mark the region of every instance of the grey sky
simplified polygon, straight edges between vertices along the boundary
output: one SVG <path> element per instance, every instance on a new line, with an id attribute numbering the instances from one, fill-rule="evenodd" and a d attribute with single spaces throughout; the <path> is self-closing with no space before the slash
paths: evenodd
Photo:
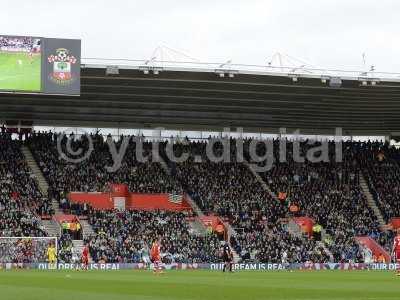
<path id="1" fill-rule="evenodd" d="M 147 59 L 158 45 L 165 45 L 184 52 L 202 61 L 220 62 L 230 59 L 237 63 L 264 64 L 278 51 L 306 61 L 317 67 L 341 67 L 362 69 L 362 52 L 366 53 L 367 65 L 375 65 L 378 71 L 400 72 L 400 0 L 350 0 L 320 1 L 313 0 L 233 1 L 213 1 L 209 0 L 197 1 L 173 1 L 91 0 L 1 0 L 0 27 L 1 34 L 32 35 L 51 37 L 82 38 L 83 57 Z"/>

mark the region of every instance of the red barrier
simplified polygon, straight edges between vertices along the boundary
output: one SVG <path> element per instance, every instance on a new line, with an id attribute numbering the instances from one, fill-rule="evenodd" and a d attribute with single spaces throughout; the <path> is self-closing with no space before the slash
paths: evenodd
<path id="1" fill-rule="evenodd" d="M 308 233 L 309 236 L 312 236 L 313 232 L 313 227 L 315 223 L 315 222 L 312 218 L 306 217 L 295 217 L 297 218 L 293 218 L 294 222 L 301 227 L 302 231 Z"/>
<path id="2" fill-rule="evenodd" d="M 113 197 L 127 197 L 129 196 L 129 192 L 128 187 L 126 184 L 110 184 L 111 193 Z"/>
<path id="3" fill-rule="evenodd" d="M 359 236 L 361 237 L 356 237 L 356 241 L 362 245 L 370 249 L 375 257 L 379 257 L 381 253 L 385 258 L 386 262 L 387 263 L 391 262 L 391 258 L 388 252 L 379 245 L 375 240 L 370 237 L 366 236 Z"/>
<path id="4" fill-rule="evenodd" d="M 79 218 L 75 215 L 67 214 L 60 214 L 58 215 L 54 215 L 53 218 L 55 221 L 61 224 L 61 223 L 66 222 L 72 223 L 73 222 L 79 222 Z"/>
<path id="5" fill-rule="evenodd" d="M 125 205 L 126 209 L 139 210 L 157 210 L 178 211 L 191 210 L 191 206 L 183 196 L 181 203 L 171 201 L 171 195 L 167 194 L 149 194 L 131 193 L 127 196 Z M 69 201 L 77 203 L 87 203 L 95 209 L 101 210 L 104 209 L 114 209 L 113 196 L 111 193 L 97 193 L 99 192 L 92 193 L 72 192 L 68 194 Z"/>
<path id="6" fill-rule="evenodd" d="M 390 223 L 392 226 L 392 228 L 396 230 L 396 229 L 400 229 L 400 218 L 392 218 Z"/>
<path id="7" fill-rule="evenodd" d="M 68 194 L 68 197 L 71 202 L 78 203 L 86 203 L 92 206 L 93 208 L 101 210 L 102 209 L 110 209 L 114 208 L 114 207 L 110 193 L 91 192 L 87 193 L 81 192 L 72 192 Z"/>
<path id="8" fill-rule="evenodd" d="M 218 216 L 201 216 L 203 217 L 199 217 L 200 221 L 204 224 L 205 227 L 207 227 L 211 226 L 214 231 L 217 231 L 219 225 L 222 225 L 223 227 L 223 224 L 221 220 Z"/>
<path id="9" fill-rule="evenodd" d="M 160 210 L 173 211 L 177 211 L 192 210 L 189 204 L 184 198 L 181 203 L 175 203 L 170 201 L 170 194 L 147 194 L 131 193 L 127 200 L 126 206 L 128 209 L 141 210 Z"/>

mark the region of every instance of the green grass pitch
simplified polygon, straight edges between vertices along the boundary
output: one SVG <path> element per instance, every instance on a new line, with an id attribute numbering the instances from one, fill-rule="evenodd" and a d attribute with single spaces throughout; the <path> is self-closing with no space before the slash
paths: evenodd
<path id="1" fill-rule="evenodd" d="M 356 299 L 371 300 L 400 299 L 400 277 L 396 277 L 393 272 L 343 271 L 335 271 L 257 272 L 243 271 L 231 274 L 214 271 L 168 271 L 162 275 L 154 275 L 149 271 L 133 271 L 128 270 L 112 271 L 56 271 L 16 270 L 8 271 L 2 270 L 0 274 L 0 300 L 46 300 L 50 299 L 63 300 L 122 300 L 129 299 L 158 300 L 193 299 L 210 300 L 262 299 L 291 300 L 298 299 L 311 300 L 315 299 L 350 300 Z"/>
<path id="2" fill-rule="evenodd" d="M 40 54 L 34 54 L 31 59 L 28 54 L 19 52 L 13 53 L 0 51 L 0 90 L 23 91 L 41 91 L 41 58 Z"/>

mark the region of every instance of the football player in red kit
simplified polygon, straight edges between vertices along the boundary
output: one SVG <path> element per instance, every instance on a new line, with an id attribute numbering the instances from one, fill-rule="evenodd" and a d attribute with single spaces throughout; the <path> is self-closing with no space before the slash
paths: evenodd
<path id="1" fill-rule="evenodd" d="M 89 258 L 89 249 L 87 245 L 85 245 L 82 252 L 82 260 L 83 268 L 84 270 L 88 270 Z"/>
<path id="2" fill-rule="evenodd" d="M 163 273 L 161 267 L 160 244 L 158 240 L 155 240 L 153 243 L 150 254 L 151 254 L 151 260 L 154 266 L 153 272 L 156 274 L 160 274 Z"/>
<path id="3" fill-rule="evenodd" d="M 400 264 L 400 232 L 399 230 L 396 237 L 395 237 L 392 251 L 395 261 L 396 264 Z M 400 275 L 400 269 L 398 268 L 396 268 L 396 273 L 399 277 Z"/>

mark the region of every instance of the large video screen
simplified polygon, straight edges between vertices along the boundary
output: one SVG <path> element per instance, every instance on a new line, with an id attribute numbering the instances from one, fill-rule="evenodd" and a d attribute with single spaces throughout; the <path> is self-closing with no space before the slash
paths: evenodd
<path id="1" fill-rule="evenodd" d="M 81 49 L 81 41 L 74 39 L 62 39 L 35 37 L 16 36 L 0 36 L 0 92 L 34 92 L 47 94 L 68 95 L 80 95 L 80 71 Z"/>
<path id="2" fill-rule="evenodd" d="M 39 92 L 42 90 L 41 69 L 42 67 L 41 38 L 27 37 L 0 36 L 0 90 L 21 91 L 28 91 Z"/>

